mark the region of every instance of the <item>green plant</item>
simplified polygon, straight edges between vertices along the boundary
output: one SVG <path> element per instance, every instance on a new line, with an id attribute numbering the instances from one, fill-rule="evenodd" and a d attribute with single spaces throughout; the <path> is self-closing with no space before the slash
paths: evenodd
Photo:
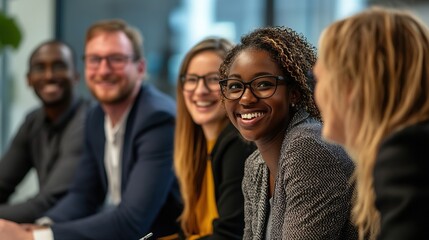
<path id="1" fill-rule="evenodd" d="M 13 18 L 9 17 L 2 11 L 0 11 L 0 54 L 4 48 L 9 46 L 15 48 L 13 49 L 17 49 L 21 41 L 22 36 L 21 33 L 19 26 Z"/>

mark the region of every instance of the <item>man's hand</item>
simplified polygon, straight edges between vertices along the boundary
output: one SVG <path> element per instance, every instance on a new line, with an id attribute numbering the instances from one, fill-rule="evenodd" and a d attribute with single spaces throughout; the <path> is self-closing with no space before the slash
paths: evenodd
<path id="1" fill-rule="evenodd" d="M 45 226 L 44 226 L 36 224 L 20 224 L 21 227 L 27 231 L 31 231 L 41 229 L 45 229 L 49 227 Z"/>
<path id="2" fill-rule="evenodd" d="M 0 219 L 0 239 L 9 240 L 34 240 L 33 237 L 32 231 L 24 229 L 23 227 L 16 223 L 4 219 Z"/>

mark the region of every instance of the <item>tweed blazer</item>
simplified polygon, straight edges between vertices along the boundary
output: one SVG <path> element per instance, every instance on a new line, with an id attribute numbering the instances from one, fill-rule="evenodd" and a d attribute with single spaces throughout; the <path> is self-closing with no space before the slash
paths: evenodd
<path id="1" fill-rule="evenodd" d="M 288 127 L 282 144 L 279 162 L 279 170 L 276 177 L 271 208 L 271 239 L 304 239 L 308 240 L 319 239 L 357 239 L 357 233 L 351 224 L 349 219 L 351 205 L 350 201 L 354 187 L 348 182 L 355 166 L 345 152 L 338 146 L 329 144 L 321 139 L 321 123 L 309 116 L 307 112 L 300 110 L 293 117 Z M 270 209 L 269 198 L 269 170 L 257 149 L 246 161 L 244 177 L 242 185 L 245 202 L 245 220 L 244 239 L 265 239 L 267 221 Z"/>

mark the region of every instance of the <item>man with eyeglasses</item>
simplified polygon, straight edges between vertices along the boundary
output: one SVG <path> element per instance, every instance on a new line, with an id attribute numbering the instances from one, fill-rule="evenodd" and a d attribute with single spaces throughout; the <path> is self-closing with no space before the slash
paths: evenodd
<path id="1" fill-rule="evenodd" d="M 142 82 L 147 68 L 140 49 L 142 40 L 139 32 L 121 20 L 107 20 L 96 23 L 87 30 L 85 53 L 85 74 L 87 86 L 99 103 L 88 114 L 85 133 L 85 151 L 74 182 L 67 196 L 44 215 L 46 216 L 38 220 L 38 224 L 50 224 L 50 229 L 35 229 L 35 225 L 29 226 L 34 231 L 26 232 L 13 223 L 0 221 L 0 239 L 53 239 L 57 240 L 68 239 L 132 240 L 151 233 L 157 238 L 178 232 L 176 220 L 181 211 L 180 196 L 172 165 L 174 124 L 175 124 L 175 104 L 172 99 L 149 85 Z"/>
<path id="2" fill-rule="evenodd" d="M 79 75 L 75 67 L 75 60 L 73 50 L 65 43 L 53 39 L 42 43 L 35 48 L 30 57 L 28 63 L 27 82 L 41 102 L 41 106 L 31 111 L 26 117 L 0 161 L 0 218 L 11 220 L 20 223 L 33 222 L 42 214 L 57 203 L 66 193 L 72 180 L 77 164 L 83 152 L 83 127 L 84 119 L 89 102 L 77 96 L 72 89 L 79 80 Z M 38 178 L 38 193 L 25 201 L 13 203 L 8 202 L 14 191 L 31 169 L 36 171 Z"/>

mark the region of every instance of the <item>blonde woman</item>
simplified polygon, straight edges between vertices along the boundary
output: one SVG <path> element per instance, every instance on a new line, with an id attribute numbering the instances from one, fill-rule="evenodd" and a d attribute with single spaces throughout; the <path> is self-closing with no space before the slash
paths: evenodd
<path id="1" fill-rule="evenodd" d="M 253 145 L 244 141 L 235 129 L 229 122 L 221 102 L 218 70 L 227 52 L 233 45 L 224 38 L 207 38 L 197 44 L 187 53 L 181 65 L 177 91 L 177 119 L 175 137 L 175 146 L 174 161 L 184 203 L 184 209 L 180 217 L 180 223 L 182 231 L 181 239 L 242 239 L 244 225 L 243 208 L 243 197 L 241 189 L 245 159 L 254 149 Z"/>
<path id="2" fill-rule="evenodd" d="M 427 226 L 426 221 L 429 214 L 429 94 L 429 31 L 414 15 L 404 11 L 376 7 L 340 21 L 336 22 L 327 28 L 322 35 L 319 46 L 319 59 L 315 68 L 317 83 L 315 96 L 324 121 L 323 134 L 325 138 L 344 146 L 356 162 L 357 197 L 353 213 L 354 219 L 359 228 L 361 238 L 368 236 L 372 239 L 427 239 Z"/>

